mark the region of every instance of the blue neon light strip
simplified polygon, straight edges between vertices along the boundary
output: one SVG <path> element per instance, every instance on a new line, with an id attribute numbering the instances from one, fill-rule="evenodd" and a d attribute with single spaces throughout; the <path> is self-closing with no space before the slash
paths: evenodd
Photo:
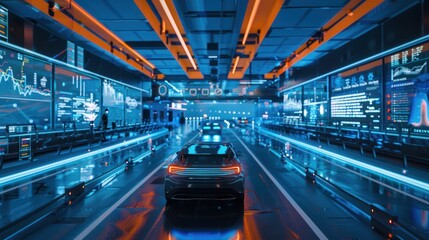
<path id="1" fill-rule="evenodd" d="M 156 138 L 168 134 L 168 129 L 164 129 L 160 131 L 153 134 L 144 136 L 134 139 L 120 143 L 101 149 L 90 152 L 73 157 L 65 159 L 60 161 L 35 168 L 18 173 L 12 174 L 8 176 L 2 177 L 0 179 L 0 186 L 5 185 L 17 180 L 22 180 L 22 178 L 26 178 L 40 173 L 46 171 L 52 170 L 63 165 L 75 162 L 83 159 L 84 158 L 90 157 L 107 151 L 137 143 L 140 141 L 145 141 L 151 138 Z"/>
<path id="2" fill-rule="evenodd" d="M 291 143 L 308 149 L 321 154 L 332 157 L 335 160 L 340 160 L 347 163 L 372 171 L 376 174 L 380 174 L 394 179 L 413 186 L 424 190 L 429 191 L 429 184 L 412 178 L 408 177 L 386 170 L 382 168 L 373 166 L 344 156 L 310 145 L 302 142 L 279 135 L 263 129 L 259 127 L 259 132 L 273 138 L 284 141 L 287 141 Z"/>

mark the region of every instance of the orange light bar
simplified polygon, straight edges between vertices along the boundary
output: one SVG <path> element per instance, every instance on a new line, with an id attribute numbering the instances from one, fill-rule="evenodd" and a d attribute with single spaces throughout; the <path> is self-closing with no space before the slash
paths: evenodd
<path id="1" fill-rule="evenodd" d="M 57 22 L 106 51 L 107 52 L 111 52 L 111 47 L 110 42 L 116 41 L 113 43 L 123 47 L 127 46 L 131 49 L 127 44 L 123 46 L 110 36 L 102 29 L 98 27 L 97 23 L 98 21 L 94 18 L 90 19 L 86 13 L 76 4 L 73 8 L 66 4 L 65 6 L 61 6 L 63 10 L 60 11 L 56 11 L 54 16 L 51 16 L 53 20 L 57 21 Z M 132 59 L 139 58 L 143 61 L 143 57 L 139 55 L 135 57 L 132 53 L 129 58 L 124 54 L 117 52 L 112 54 L 126 63 L 134 67 L 146 75 L 149 76 L 153 75 L 153 71 L 144 67 L 136 61 L 129 61 L 130 57 Z M 48 3 L 44 1 L 34 0 L 23 0 L 36 9 L 48 16 L 50 16 Z M 150 67 L 154 64 L 146 64 Z M 63 13 L 63 11 L 67 11 L 67 13 Z M 69 16 L 73 16 L 73 19 Z"/>
<path id="2" fill-rule="evenodd" d="M 242 45 L 245 45 L 249 32 L 255 18 L 256 14 L 257 11 L 259 6 L 260 0 L 256 0 L 252 9 L 251 15 L 242 40 Z"/>
<path id="3" fill-rule="evenodd" d="M 150 67 L 154 70 L 155 66 L 137 52 L 123 41 L 123 40 L 118 37 L 112 32 L 108 29 L 95 18 L 80 6 L 76 3 L 74 1 L 70 1 L 72 10 L 71 13 L 76 14 L 75 10 L 76 11 L 84 16 L 88 20 L 98 28 L 100 29 L 111 38 L 115 41 L 116 41 L 118 45 L 120 45 L 133 54 L 138 58 L 142 60 Z M 97 29 L 90 29 L 97 32 L 98 32 Z M 108 38 L 104 40 L 108 41 Z M 78 19 L 81 20 L 82 22 L 82 19 Z"/>
<path id="4" fill-rule="evenodd" d="M 348 4 L 333 17 L 321 28 L 323 31 L 323 41 L 315 41 L 308 45 L 308 41 L 299 47 L 295 52 L 297 55 L 293 54 L 285 59 L 288 64 L 283 66 L 279 69 L 270 72 L 264 75 L 264 79 L 273 79 L 277 77 L 302 59 L 338 34 L 345 30 L 351 25 L 367 14 L 372 10 L 385 1 L 383 0 L 362 1 L 360 0 L 351 0 Z M 350 17 L 349 11 L 353 11 L 353 17 Z"/>
<path id="5" fill-rule="evenodd" d="M 222 169 L 227 171 L 231 170 L 234 170 L 235 175 L 236 174 L 240 174 L 241 170 L 242 169 L 238 166 L 235 166 L 231 167 L 226 167 Z"/>
<path id="6" fill-rule="evenodd" d="M 235 61 L 232 71 L 233 75 L 235 73 L 236 69 L 237 66 L 240 58 L 238 55 L 235 60 Z"/>
<path id="7" fill-rule="evenodd" d="M 183 167 L 182 167 L 171 165 L 169 166 L 168 167 L 168 173 L 171 174 L 175 173 L 176 172 L 181 170 L 185 170 L 187 168 Z"/>
<path id="8" fill-rule="evenodd" d="M 192 65 L 195 71 L 197 68 L 195 61 L 194 61 L 184 40 L 170 11 L 165 1 L 166 0 L 161 0 L 158 2 L 160 2 L 167 16 L 167 17 L 175 32 L 177 37 L 178 37 L 181 44 L 186 53 L 186 54 Z"/>

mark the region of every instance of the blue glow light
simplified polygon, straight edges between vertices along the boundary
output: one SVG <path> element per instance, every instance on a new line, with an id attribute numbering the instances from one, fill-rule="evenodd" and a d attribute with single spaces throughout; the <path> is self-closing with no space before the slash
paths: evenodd
<path id="1" fill-rule="evenodd" d="M 211 239 L 215 240 L 222 239 L 235 239 L 235 238 L 238 234 L 237 230 L 221 231 L 183 231 L 174 229 L 171 231 L 172 239 L 181 239 L 185 240 L 190 239 L 194 240 L 195 239 L 204 239 L 211 240 Z"/>
<path id="2" fill-rule="evenodd" d="M 429 191 L 429 184 L 403 175 L 386 170 L 382 168 L 378 167 L 349 158 L 314 146 L 292 139 L 279 135 L 263 129 L 259 128 L 260 133 L 278 140 L 287 141 L 293 144 L 297 145 L 315 152 L 321 154 L 331 157 L 334 160 L 345 162 L 352 165 L 357 166 L 370 171 L 377 175 L 380 174 L 393 179 L 413 186 L 424 190 Z"/>
<path id="3" fill-rule="evenodd" d="M 84 158 L 86 158 L 118 148 L 128 146 L 137 143 L 141 141 L 145 141 L 151 138 L 156 138 L 160 136 L 166 135 L 169 133 L 167 129 L 164 129 L 158 132 L 127 141 L 122 142 L 114 145 L 93 151 L 89 152 L 73 157 L 69 158 L 56 162 L 28 170 L 18 173 L 13 174 L 0 178 L 0 186 L 4 185 L 9 184 L 14 181 L 18 181 L 44 172 L 49 171 L 67 164 L 82 160 Z"/>

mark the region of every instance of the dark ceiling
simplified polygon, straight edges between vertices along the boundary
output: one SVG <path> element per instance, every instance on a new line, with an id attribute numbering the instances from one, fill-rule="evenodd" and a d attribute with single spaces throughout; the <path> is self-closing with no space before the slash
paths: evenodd
<path id="1" fill-rule="evenodd" d="M 232 80 L 227 80 L 227 76 L 233 62 L 248 1 L 244 0 L 173 0 L 174 5 L 184 29 L 188 45 L 192 50 L 198 66 L 206 81 L 212 79 L 218 80 L 220 84 L 231 84 Z M 283 60 L 292 54 L 320 30 L 325 24 L 348 4 L 348 0 L 277 0 L 284 3 L 258 49 L 247 71 L 244 79 L 262 79 L 265 74 L 282 64 Z M 189 81 L 183 69 L 161 40 L 146 19 L 133 0 L 74 0 L 78 4 L 92 15 L 100 22 L 157 67 L 155 72 L 164 74 L 165 78 L 179 87 Z M 386 0 L 381 4 L 343 31 L 325 43 L 295 64 L 293 67 L 298 68 L 306 66 L 326 54 L 356 38 L 375 27 L 387 19 L 396 15 L 418 2 L 413 0 L 402 1 Z M 64 29 L 50 17 L 40 13 L 22 1 L 0 1 L 22 17 L 30 17 L 37 20 L 47 28 L 83 45 L 105 58 L 110 57 L 95 45 L 72 34 L 64 34 Z M 209 43 L 218 43 L 217 58 L 217 64 L 210 64 L 209 53 L 207 47 Z M 160 0 L 147 0 L 151 2 Z M 264 5 L 264 0 L 259 4 Z"/>

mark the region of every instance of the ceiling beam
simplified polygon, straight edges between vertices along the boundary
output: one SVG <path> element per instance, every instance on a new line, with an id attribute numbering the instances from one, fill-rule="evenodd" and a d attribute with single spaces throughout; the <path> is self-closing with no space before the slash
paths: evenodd
<path id="1" fill-rule="evenodd" d="M 132 66 L 147 76 L 152 78 L 155 66 L 143 57 L 104 26 L 97 20 L 77 4 L 73 1 L 59 1 L 56 3 L 61 5 L 59 10 L 56 6 L 50 6 L 48 2 L 37 0 L 26 0 L 24 1 L 64 26 L 95 44 L 101 48 L 117 57 L 127 64 Z M 66 14 L 62 11 L 65 11 L 69 14 Z"/>
<path id="2" fill-rule="evenodd" d="M 264 79 L 273 79 L 278 77 L 288 69 L 325 43 L 340 33 L 381 4 L 385 0 L 373 0 L 369 1 L 361 0 L 352 0 L 343 8 L 321 28 L 317 35 L 312 37 L 285 59 L 283 60 L 283 64 L 280 68 L 276 68 L 270 72 L 264 75 Z"/>
<path id="3" fill-rule="evenodd" d="M 235 54 L 231 62 L 231 67 L 228 75 L 228 79 L 242 79 L 259 47 L 266 35 L 282 7 L 284 0 L 249 0 L 241 28 L 239 41 L 236 47 Z M 247 56 L 249 57 L 242 57 Z"/>
<path id="4" fill-rule="evenodd" d="M 157 15 L 153 12 L 153 8 L 149 5 L 148 1 L 134 0 L 134 2 L 140 10 L 166 47 L 172 54 L 183 70 L 189 79 L 204 79 L 203 75 L 196 65 L 195 59 L 191 47 L 185 43 L 186 39 L 180 40 L 180 38 L 185 38 L 184 29 L 173 3 L 172 0 L 152 0 L 153 5 L 161 19 L 158 19 Z M 172 44 L 174 38 L 175 43 L 179 37 L 180 44 Z M 169 12 L 168 14 L 165 10 L 166 6 Z M 184 54 L 188 58 L 181 58 Z"/>

